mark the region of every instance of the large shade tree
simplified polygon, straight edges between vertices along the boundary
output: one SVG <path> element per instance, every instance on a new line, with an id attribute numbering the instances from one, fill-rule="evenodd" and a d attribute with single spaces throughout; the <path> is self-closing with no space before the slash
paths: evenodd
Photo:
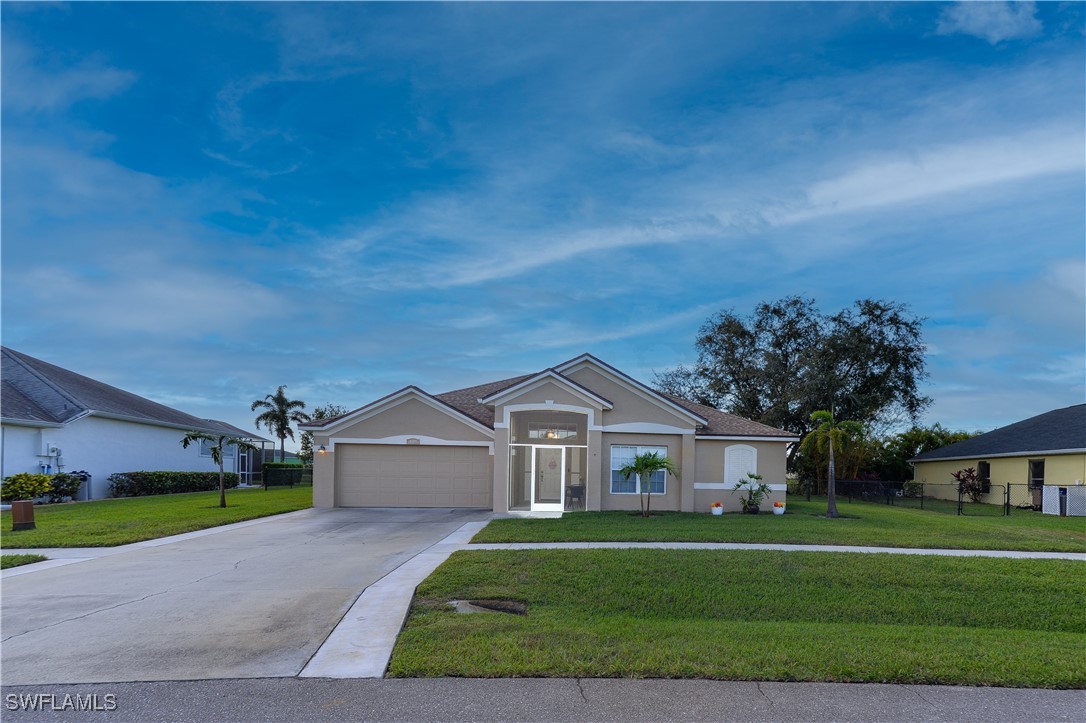
<path id="1" fill-rule="evenodd" d="M 625 465 L 619 470 L 619 474 L 625 479 L 636 478 L 639 483 L 639 499 L 641 503 L 641 513 L 643 517 L 649 517 L 651 513 L 651 480 L 653 475 L 661 471 L 669 473 L 678 478 L 679 476 L 672 460 L 667 457 L 661 457 L 655 452 L 646 452 L 636 456 L 630 463 Z"/>
<path id="2" fill-rule="evenodd" d="M 796 296 L 759 304 L 749 316 L 741 316 L 731 310 L 721 311 L 703 323 L 696 340 L 697 362 L 656 375 L 655 382 L 661 390 L 804 436 L 814 429 L 811 416 L 814 411 L 833 409 L 838 416 L 872 426 L 892 424 L 907 418 L 915 421 L 932 400 L 920 393 L 920 385 L 927 376 L 921 330 L 922 319 L 912 315 L 904 304 L 870 299 L 861 300 L 830 317 L 819 311 L 813 299 Z M 791 446 L 788 463 L 793 470 L 799 446 Z"/>
<path id="3" fill-rule="evenodd" d="M 266 395 L 264 399 L 254 401 L 251 406 L 251 411 L 264 410 L 255 418 L 255 424 L 258 429 L 263 425 L 280 440 L 280 462 L 285 462 L 285 440 L 288 436 L 294 441 L 294 434 L 290 425 L 303 423 L 310 420 L 309 415 L 302 411 L 306 405 L 304 401 L 288 399 L 284 392 L 286 385 L 280 385 L 275 393 Z"/>
<path id="4" fill-rule="evenodd" d="M 187 449 L 193 443 L 207 440 L 213 462 L 219 466 L 219 483 L 220 499 L 219 506 L 223 508 L 227 507 L 225 492 L 225 472 L 224 467 L 225 449 L 232 447 L 239 450 L 256 450 L 257 448 L 245 439 L 225 434 L 214 435 L 209 433 L 198 431 L 192 431 L 185 435 L 181 442 L 182 446 Z"/>

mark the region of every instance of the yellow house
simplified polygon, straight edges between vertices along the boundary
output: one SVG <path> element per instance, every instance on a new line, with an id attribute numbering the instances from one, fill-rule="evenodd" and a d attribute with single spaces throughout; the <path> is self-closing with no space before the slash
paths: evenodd
<path id="1" fill-rule="evenodd" d="M 910 460 L 914 467 L 914 481 L 927 484 L 954 485 L 953 473 L 966 468 L 975 468 L 979 479 L 988 483 L 990 491 L 980 501 L 1000 505 L 1009 489 L 1011 506 L 1030 506 L 1040 510 L 1046 497 L 1045 488 L 1049 489 L 1048 497 L 1058 502 L 1059 487 L 1067 490 L 1068 501 L 1074 508 L 1086 502 L 1086 403 L 1048 412 L 957 443 L 924 453 Z"/>

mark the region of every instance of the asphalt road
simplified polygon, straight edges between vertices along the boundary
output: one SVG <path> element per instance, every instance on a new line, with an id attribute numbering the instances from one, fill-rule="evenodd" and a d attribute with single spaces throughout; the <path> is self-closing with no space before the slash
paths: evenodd
<path id="1" fill-rule="evenodd" d="M 156 723 L 170 721 L 288 721 L 295 723 L 330 721 L 820 721 L 952 721 L 1003 722 L 1082 721 L 1086 712 L 1086 691 L 1062 691 L 901 685 L 601 679 L 455 679 L 349 680 L 277 678 L 268 679 L 187 681 L 59 686 L 3 687 L 4 723 L 27 721 L 88 721 Z M 49 709 L 65 706 L 65 696 L 81 696 L 83 703 L 114 710 L 93 712 Z M 46 704 L 46 711 L 11 710 L 21 697 Z"/>

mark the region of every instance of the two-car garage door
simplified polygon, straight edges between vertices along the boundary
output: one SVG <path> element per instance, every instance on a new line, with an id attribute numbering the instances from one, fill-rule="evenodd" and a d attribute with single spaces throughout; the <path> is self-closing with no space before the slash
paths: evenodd
<path id="1" fill-rule="evenodd" d="M 489 450 L 485 447 L 451 446 L 337 444 L 335 448 L 335 505 L 342 507 L 451 507 L 492 508 L 492 476 Z"/>

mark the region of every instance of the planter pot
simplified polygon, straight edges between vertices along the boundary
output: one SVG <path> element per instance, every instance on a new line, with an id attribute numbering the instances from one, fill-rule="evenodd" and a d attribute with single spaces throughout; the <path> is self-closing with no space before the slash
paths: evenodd
<path id="1" fill-rule="evenodd" d="M 746 514 L 753 514 L 755 515 L 759 513 L 760 508 L 757 506 L 748 506 L 742 511 Z"/>
<path id="2" fill-rule="evenodd" d="M 711 510 L 712 514 L 718 516 L 723 514 L 723 508 L 721 507 L 712 507 Z"/>
<path id="3" fill-rule="evenodd" d="M 783 507 L 774 507 L 772 512 L 776 515 L 783 515 L 785 512 L 785 508 Z"/>

